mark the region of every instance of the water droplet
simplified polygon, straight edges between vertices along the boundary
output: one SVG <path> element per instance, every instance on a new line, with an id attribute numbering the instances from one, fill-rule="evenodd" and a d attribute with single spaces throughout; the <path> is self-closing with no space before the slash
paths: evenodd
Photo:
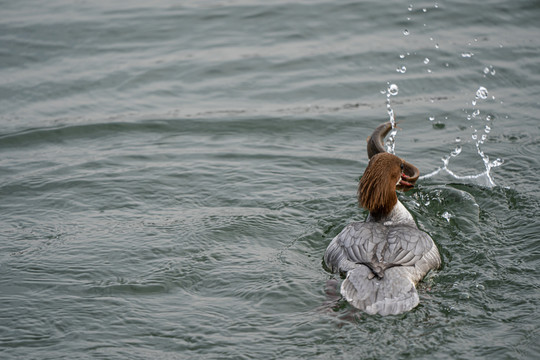
<path id="1" fill-rule="evenodd" d="M 449 222 L 451 221 L 449 220 L 453 217 L 452 216 L 449 212 L 445 211 L 441 216 L 447 220 Z"/>
<path id="2" fill-rule="evenodd" d="M 477 134 L 472 134 L 471 136 L 473 140 L 477 140 Z"/>
<path id="3" fill-rule="evenodd" d="M 489 125 L 485 125 L 485 127 L 484 131 L 487 133 L 489 133 L 491 131 L 491 127 Z"/>
<path id="4" fill-rule="evenodd" d="M 383 90 L 385 89 L 381 90 L 380 91 L 381 94 L 386 94 L 387 92 L 387 90 Z"/>
<path id="5" fill-rule="evenodd" d="M 434 121 L 435 119 L 435 117 L 431 116 L 429 117 L 429 121 Z"/>
<path id="6" fill-rule="evenodd" d="M 472 100 L 472 102 L 471 102 L 473 106 L 475 106 L 477 102 L 476 100 Z"/>
<path id="7" fill-rule="evenodd" d="M 456 143 L 460 143 L 461 142 L 461 138 L 460 137 L 456 137 L 455 141 Z"/>
<path id="8" fill-rule="evenodd" d="M 485 75 L 492 74 L 490 75 L 495 75 L 496 73 L 495 69 L 491 65 L 488 67 L 486 66 L 483 70 L 483 71 Z"/>
<path id="9" fill-rule="evenodd" d="M 413 10 L 413 6 L 411 3 L 408 8 L 408 11 L 412 11 Z"/>
<path id="10" fill-rule="evenodd" d="M 427 69 L 428 74 L 429 73 L 432 73 L 432 70 L 431 69 Z"/>
<path id="11" fill-rule="evenodd" d="M 405 55 L 403 54 L 401 54 L 399 55 L 400 59 L 404 59 L 405 57 Z"/>
<path id="12" fill-rule="evenodd" d="M 409 30 L 405 29 L 403 32 L 404 35 L 407 36 L 409 35 Z"/>
<path id="13" fill-rule="evenodd" d="M 476 111 L 475 109 L 472 115 L 473 117 L 477 117 L 480 113 L 480 110 L 476 109 Z"/>
<path id="14" fill-rule="evenodd" d="M 439 43 L 435 44 L 435 48 L 438 49 L 439 49 L 439 44 L 437 44 Z"/>
<path id="15" fill-rule="evenodd" d="M 391 84 L 388 88 L 388 94 L 393 96 L 397 95 L 399 90 L 397 85 L 395 84 Z"/>
<path id="16" fill-rule="evenodd" d="M 426 10 L 428 9 L 424 8 L 421 10 L 425 13 L 428 11 Z"/>
<path id="17" fill-rule="evenodd" d="M 462 150 L 462 148 L 459 144 L 451 153 L 451 156 L 455 157 L 456 156 L 460 154 Z"/>
<path id="18" fill-rule="evenodd" d="M 440 159 L 442 160 L 445 167 L 447 166 L 450 158 L 450 156 L 446 155 Z"/>
<path id="19" fill-rule="evenodd" d="M 491 121 L 492 120 L 492 116 L 491 115 L 487 115 L 486 117 L 486 121 Z"/>
<path id="20" fill-rule="evenodd" d="M 430 62 L 429 58 L 426 57 L 423 62 L 424 64 L 428 64 Z"/>
<path id="21" fill-rule="evenodd" d="M 435 3 L 434 6 L 436 8 L 440 7 L 439 6 L 438 3 Z"/>
<path id="22" fill-rule="evenodd" d="M 501 165 L 505 162 L 502 159 L 498 158 L 497 159 L 493 161 L 490 165 L 492 166 L 490 167 L 496 167 Z"/>
<path id="23" fill-rule="evenodd" d="M 476 98 L 479 99 L 486 99 L 488 96 L 488 90 L 484 87 L 480 86 L 476 93 Z"/>
<path id="24" fill-rule="evenodd" d="M 471 52 L 465 52 L 460 55 L 464 58 L 470 58 L 475 55 Z"/>

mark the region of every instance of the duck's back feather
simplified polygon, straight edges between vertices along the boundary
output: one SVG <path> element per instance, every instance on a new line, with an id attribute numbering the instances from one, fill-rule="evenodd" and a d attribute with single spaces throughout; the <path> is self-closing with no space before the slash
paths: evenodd
<path id="1" fill-rule="evenodd" d="M 428 234 L 417 229 L 414 223 L 391 225 L 380 222 L 353 222 L 345 227 L 342 232 L 335 237 L 327 248 L 324 258 L 326 265 L 334 272 L 347 273 L 347 277 L 341 288 L 342 295 L 353 305 L 369 313 L 378 313 L 383 315 L 400 313 L 411 309 L 418 304 L 418 296 L 414 285 L 425 276 L 427 272 L 440 266 L 440 257 L 434 242 Z"/>

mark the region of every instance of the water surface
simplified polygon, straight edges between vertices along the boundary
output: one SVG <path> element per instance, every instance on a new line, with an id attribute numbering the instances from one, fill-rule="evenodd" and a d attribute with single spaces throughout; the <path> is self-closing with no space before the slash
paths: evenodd
<path id="1" fill-rule="evenodd" d="M 535 359 L 539 351 L 539 284 L 537 273 L 540 263 L 538 172 L 540 75 L 539 5 L 535 2 L 401 2 L 257 1 L 253 0 L 189 2 L 26 1 L 1 2 L 0 31 L 0 352 L 2 359 L 147 358 L 254 359 L 340 358 L 347 359 Z M 325 270 L 321 260 L 329 241 L 348 223 L 366 217 L 355 201 L 357 183 L 367 163 L 365 139 L 379 123 L 388 120 L 392 109 L 400 128 L 395 139 L 395 153 L 416 165 L 424 176 L 414 190 L 398 196 L 417 221 L 420 228 L 430 233 L 440 250 L 444 265 L 419 285 L 420 305 L 409 313 L 385 317 L 364 315 L 332 295 L 336 277 Z M 387 91 L 393 84 L 398 89 L 394 96 Z"/>

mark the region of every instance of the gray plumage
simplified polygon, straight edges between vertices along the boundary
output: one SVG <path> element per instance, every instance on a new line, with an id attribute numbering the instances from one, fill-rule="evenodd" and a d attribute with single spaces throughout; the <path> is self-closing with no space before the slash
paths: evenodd
<path id="1" fill-rule="evenodd" d="M 438 268 L 441 262 L 438 250 L 430 236 L 426 233 L 418 229 L 412 217 L 399 200 L 389 215 L 376 220 L 369 216 L 366 222 L 355 222 L 348 225 L 331 241 L 324 255 L 325 264 L 335 273 L 346 273 L 347 275 L 341 287 L 341 293 L 347 301 L 357 308 L 371 314 L 379 314 L 383 315 L 396 314 L 411 310 L 420 302 L 415 286 L 430 270 Z"/>

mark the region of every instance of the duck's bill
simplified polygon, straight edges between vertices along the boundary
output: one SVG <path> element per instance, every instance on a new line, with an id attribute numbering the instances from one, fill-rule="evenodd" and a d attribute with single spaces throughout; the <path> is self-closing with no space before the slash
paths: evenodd
<path id="1" fill-rule="evenodd" d="M 420 173 L 418 169 L 413 165 L 405 161 L 404 160 L 403 165 L 404 165 L 403 172 L 400 182 L 400 185 L 404 187 L 402 188 L 397 187 L 400 190 L 408 190 L 414 186 L 420 175 Z"/>
<path id="2" fill-rule="evenodd" d="M 398 189 L 400 186 L 402 191 L 404 189 L 409 189 L 413 187 L 414 187 L 414 182 L 411 182 L 411 177 L 410 177 L 403 173 L 397 185 Z"/>

